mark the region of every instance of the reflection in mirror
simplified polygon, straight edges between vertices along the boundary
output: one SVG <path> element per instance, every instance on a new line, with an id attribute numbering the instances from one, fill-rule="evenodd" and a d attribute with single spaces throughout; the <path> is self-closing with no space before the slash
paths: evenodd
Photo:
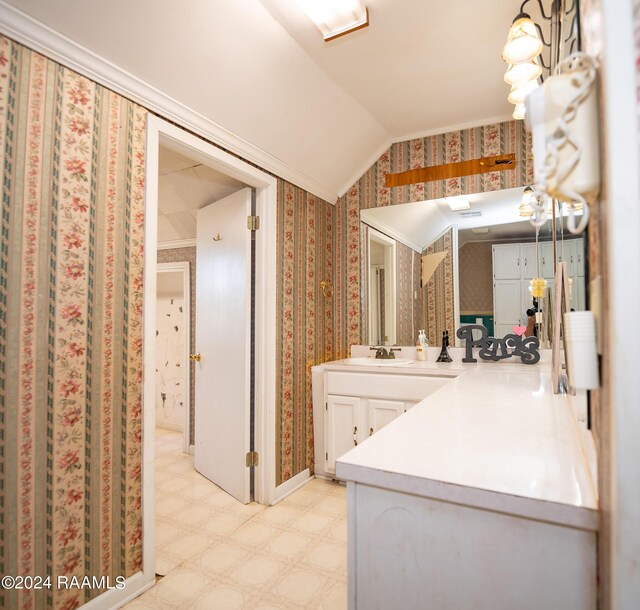
<path id="1" fill-rule="evenodd" d="M 394 345 L 396 341 L 395 323 L 396 319 L 396 275 L 395 271 L 396 263 L 396 241 L 371 228 L 368 233 L 368 258 L 369 262 L 368 277 L 368 305 L 369 345 Z"/>
<path id="2" fill-rule="evenodd" d="M 553 326 L 553 281 L 556 261 L 566 261 L 571 282 L 571 308 L 577 310 L 585 310 L 585 238 L 577 238 L 566 231 L 566 216 L 556 222 L 556 247 L 554 253 L 552 221 L 548 221 L 539 231 L 536 243 L 536 229 L 518 212 L 523 188 L 468 195 L 470 209 L 452 212 L 446 200 L 434 200 L 362 210 L 361 219 L 379 239 L 386 236 L 386 247 L 396 244 L 398 252 L 409 250 L 422 265 L 423 283 L 416 286 L 417 273 L 403 272 L 398 263 L 394 314 L 405 311 L 409 317 L 402 324 L 392 316 L 388 301 L 384 300 L 385 320 L 380 319 L 381 292 L 378 286 L 379 301 L 372 302 L 375 282 L 370 278 L 369 299 L 369 342 L 375 343 L 374 337 L 384 323 L 384 332 L 393 343 L 387 329 L 399 329 L 398 344 L 415 344 L 418 329 L 425 328 L 430 345 L 440 345 L 442 330 L 449 330 L 450 337 L 455 336 L 455 330 L 462 324 L 483 324 L 491 336 L 503 337 L 517 327 L 522 332 L 534 332 L 540 339 L 542 347 L 548 347 Z M 548 282 L 543 296 L 534 300 L 530 288 L 533 278 L 543 278 Z M 385 296 L 393 280 L 385 276 Z M 442 252 L 437 258 L 427 255 Z M 432 269 L 434 259 L 438 264 Z"/>

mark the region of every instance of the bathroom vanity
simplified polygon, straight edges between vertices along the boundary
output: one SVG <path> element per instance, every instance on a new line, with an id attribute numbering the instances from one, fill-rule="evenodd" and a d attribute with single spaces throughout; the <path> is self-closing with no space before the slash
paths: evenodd
<path id="1" fill-rule="evenodd" d="M 596 541 L 598 521 L 593 441 L 581 420 L 586 398 L 552 394 L 548 363 L 530 366 L 510 362 L 462 364 L 457 353 L 452 364 L 436 364 L 432 353 L 428 361 L 405 366 L 358 367 L 342 361 L 323 365 L 314 371 L 314 399 L 321 396 L 315 381 L 322 375 L 325 419 L 315 424 L 324 428 L 321 465 L 328 476 L 335 464 L 335 476 L 348 482 L 349 608 L 400 608 L 552 609 L 587 610 L 596 608 Z M 377 401 L 389 401 L 388 420 L 382 429 L 375 427 Z M 415 399 L 419 390 L 426 392 L 421 401 Z M 349 425 L 351 436 L 341 434 Z M 350 441 L 350 451 L 340 455 Z M 335 413 L 349 413 L 343 419 Z"/>

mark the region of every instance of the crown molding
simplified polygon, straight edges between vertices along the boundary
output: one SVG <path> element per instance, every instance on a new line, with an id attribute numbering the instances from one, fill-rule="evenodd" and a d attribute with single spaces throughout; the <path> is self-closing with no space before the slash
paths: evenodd
<path id="1" fill-rule="evenodd" d="M 157 250 L 173 249 L 180 248 L 194 247 L 198 244 L 196 238 L 189 238 L 187 239 L 175 240 L 169 241 L 157 242 Z"/>
<path id="2" fill-rule="evenodd" d="M 337 198 L 336 192 L 288 164 L 238 136 L 223 127 L 107 60 L 5 2 L 0 0 L 0 32 L 18 42 L 75 71 L 105 87 L 143 106 L 149 110 L 208 140 L 218 146 L 301 188 L 334 205 Z"/>

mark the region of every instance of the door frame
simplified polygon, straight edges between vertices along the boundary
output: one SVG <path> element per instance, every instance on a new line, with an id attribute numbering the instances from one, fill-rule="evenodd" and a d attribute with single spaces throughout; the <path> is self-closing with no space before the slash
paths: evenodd
<path id="1" fill-rule="evenodd" d="M 185 415 L 183 425 L 183 449 L 184 453 L 190 453 L 190 449 L 191 395 L 191 373 L 189 364 L 191 328 L 191 306 L 190 291 L 191 287 L 190 276 L 190 263 L 186 261 L 177 262 L 157 263 L 157 273 L 181 273 L 182 277 L 182 285 L 184 308 L 184 319 L 185 341 L 183 352 L 183 365 L 185 384 L 184 397 L 185 395 Z"/>
<path id="2" fill-rule="evenodd" d="M 384 247 L 385 287 L 385 301 L 388 294 L 389 308 L 385 302 L 385 329 L 390 340 L 385 341 L 384 337 L 380 337 L 381 341 L 380 345 L 395 345 L 397 333 L 397 311 L 396 300 L 397 296 L 396 281 L 396 240 L 369 226 L 367 245 L 367 259 L 369 262 L 369 274 L 371 265 L 371 241 L 376 242 Z M 370 330 L 372 326 L 372 311 L 369 307 L 369 326 Z M 370 280 L 367 292 L 369 300 L 371 297 L 371 283 Z M 386 328 L 389 321 L 393 322 L 389 325 L 389 330 Z M 370 335 L 367 340 L 371 341 Z"/>
<path id="3" fill-rule="evenodd" d="M 259 465 L 255 469 L 255 501 L 270 505 L 275 499 L 275 388 L 276 366 L 276 248 L 277 182 L 276 178 L 192 134 L 149 113 L 147 120 L 146 145 L 145 204 L 145 242 L 143 316 L 143 464 L 142 471 L 143 541 L 143 572 L 145 581 L 152 582 L 155 578 L 155 357 L 146 357 L 147 353 L 155 355 L 155 333 L 157 266 L 158 182 L 159 175 L 158 166 L 160 144 L 203 163 L 248 185 L 256 188 L 256 206 L 261 228 L 256 232 L 255 302 L 255 384 L 255 449 L 260 455 Z"/>

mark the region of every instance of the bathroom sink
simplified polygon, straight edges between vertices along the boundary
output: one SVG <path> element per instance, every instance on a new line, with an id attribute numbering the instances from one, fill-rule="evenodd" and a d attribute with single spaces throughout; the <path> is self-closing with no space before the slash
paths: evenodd
<path id="1" fill-rule="evenodd" d="M 351 365 L 378 366 L 393 366 L 413 364 L 413 360 L 405 358 L 383 359 L 376 359 L 373 357 L 358 357 L 354 358 L 345 359 L 346 363 Z"/>

